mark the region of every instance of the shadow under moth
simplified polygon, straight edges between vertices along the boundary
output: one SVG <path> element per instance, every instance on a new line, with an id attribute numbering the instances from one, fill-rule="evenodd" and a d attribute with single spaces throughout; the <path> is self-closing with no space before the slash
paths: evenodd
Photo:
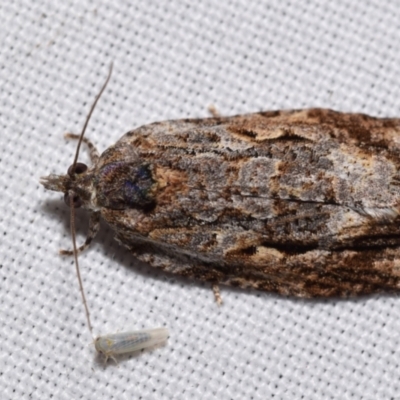
<path id="1" fill-rule="evenodd" d="M 284 295 L 306 297 L 351 296 L 400 289 L 400 120 L 338 112 L 326 109 L 309 109 L 286 111 L 272 111 L 226 117 L 176 120 L 152 123 L 130 131 L 100 155 L 88 139 L 82 139 L 90 148 L 92 167 L 74 161 L 67 175 L 50 175 L 41 179 L 44 188 L 65 193 L 67 203 L 76 207 L 81 206 L 91 213 L 88 237 L 79 250 L 87 247 L 99 229 L 99 221 L 102 217 L 112 228 L 118 241 L 130 250 L 134 256 L 152 266 L 177 275 L 208 282 L 274 292 Z"/>

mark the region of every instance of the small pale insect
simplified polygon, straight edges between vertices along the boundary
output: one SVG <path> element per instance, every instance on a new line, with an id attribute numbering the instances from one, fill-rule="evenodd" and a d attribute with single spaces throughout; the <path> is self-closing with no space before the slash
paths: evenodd
<path id="1" fill-rule="evenodd" d="M 167 328 L 153 328 L 155 329 L 140 330 L 118 333 L 109 334 L 97 337 L 94 342 L 96 350 L 105 357 L 105 363 L 110 357 L 117 363 L 115 356 L 134 352 L 166 342 L 169 336 L 169 332 Z"/>

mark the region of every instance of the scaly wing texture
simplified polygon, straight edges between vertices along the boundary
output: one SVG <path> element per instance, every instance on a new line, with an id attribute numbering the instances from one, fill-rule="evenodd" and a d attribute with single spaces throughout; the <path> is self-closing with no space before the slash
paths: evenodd
<path id="1" fill-rule="evenodd" d="M 116 210 L 102 209 L 102 215 L 117 233 L 117 239 L 129 248 L 136 256 L 152 265 L 177 274 L 194 276 L 204 280 L 301 296 L 352 295 L 399 288 L 398 266 L 400 238 L 399 217 L 399 121 L 395 119 L 379 119 L 357 114 L 345 114 L 327 110 L 310 110 L 269 112 L 234 117 L 171 121 L 152 124 L 130 132 L 101 156 L 99 167 L 115 161 L 116 151 L 125 162 L 140 160 L 151 167 L 157 184 L 155 208 L 147 212 L 134 209 Z"/>

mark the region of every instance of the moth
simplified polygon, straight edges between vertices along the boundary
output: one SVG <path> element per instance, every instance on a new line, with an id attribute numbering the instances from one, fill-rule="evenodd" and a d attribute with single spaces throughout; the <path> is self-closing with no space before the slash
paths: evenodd
<path id="1" fill-rule="evenodd" d="M 107 362 L 108 358 L 112 358 L 117 363 L 116 358 L 115 357 L 122 354 L 127 354 L 155 346 L 164 343 L 168 339 L 169 333 L 168 329 L 164 328 L 152 328 L 154 329 L 138 330 L 127 332 L 117 333 L 100 336 L 95 339 L 94 344 L 97 351 L 104 356 L 105 362 Z"/>
<path id="2" fill-rule="evenodd" d="M 272 292 L 290 296 L 309 297 L 352 296 L 400 289 L 400 120 L 314 108 L 303 110 L 271 111 L 227 117 L 217 116 L 201 119 L 185 119 L 151 123 L 130 131 L 100 155 L 90 140 L 84 139 L 90 150 L 92 166 L 74 162 L 67 175 L 49 175 L 41 180 L 44 188 L 65 193 L 67 204 L 90 211 L 89 234 L 81 250 L 88 246 L 99 229 L 99 221 L 102 217 L 113 229 L 116 240 L 129 249 L 134 256 L 154 267 L 180 276 L 212 283 L 215 289 L 221 284 Z"/>

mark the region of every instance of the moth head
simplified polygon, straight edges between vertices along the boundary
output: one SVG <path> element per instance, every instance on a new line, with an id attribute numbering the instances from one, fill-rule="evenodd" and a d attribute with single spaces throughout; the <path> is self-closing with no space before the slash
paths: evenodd
<path id="1" fill-rule="evenodd" d="M 87 165 L 79 162 L 70 166 L 66 175 L 58 175 L 52 174 L 48 176 L 40 178 L 40 183 L 47 189 L 64 193 L 64 201 L 69 207 L 71 204 L 71 195 L 72 197 L 72 203 L 74 208 L 78 208 L 90 201 L 90 192 L 87 187 L 88 183 L 90 186 L 90 179 L 91 175 L 88 171 Z"/>

